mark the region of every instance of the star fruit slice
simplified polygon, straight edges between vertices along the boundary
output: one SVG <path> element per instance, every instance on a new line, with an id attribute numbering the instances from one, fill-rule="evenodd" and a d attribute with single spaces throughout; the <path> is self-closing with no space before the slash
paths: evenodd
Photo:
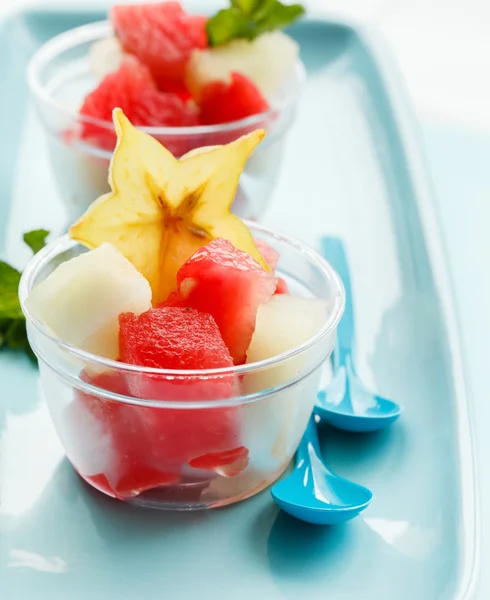
<path id="1" fill-rule="evenodd" d="M 246 225 L 230 211 L 241 173 L 248 158 L 265 135 L 264 130 L 257 130 L 227 145 L 204 148 L 177 159 L 154 138 L 134 127 L 120 109 L 113 110 L 113 119 L 118 139 L 109 170 L 109 182 L 112 191 L 96 200 L 78 222 L 70 228 L 70 237 L 92 250 L 105 242 L 113 244 L 149 282 L 152 289 L 154 305 L 166 299 L 175 288 L 177 271 L 199 248 L 217 238 L 227 239 L 238 249 L 248 253 L 266 270 L 271 271 L 258 250 Z"/>

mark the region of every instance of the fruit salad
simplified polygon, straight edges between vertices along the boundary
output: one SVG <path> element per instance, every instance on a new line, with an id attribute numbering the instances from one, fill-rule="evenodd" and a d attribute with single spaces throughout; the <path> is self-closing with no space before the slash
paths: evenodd
<path id="1" fill-rule="evenodd" d="M 38 101 L 41 117 L 49 133 L 48 142 L 54 173 L 72 220 L 80 216 L 96 196 L 108 191 L 106 174 L 116 138 L 111 116 L 114 107 L 120 107 L 133 124 L 150 133 L 173 154 L 179 157 L 199 147 L 226 144 L 258 128 L 267 129 L 269 138 L 248 166 L 253 195 L 246 190 L 247 182 L 241 182 L 234 211 L 250 217 L 257 217 L 270 194 L 280 161 L 281 139 L 291 124 L 303 76 L 298 43 L 281 29 L 298 18 L 305 12 L 300 5 L 285 5 L 277 0 L 232 0 L 231 6 L 210 17 L 186 12 L 179 2 L 171 0 L 165 2 L 114 5 L 108 12 L 108 21 L 73 29 L 47 42 L 32 59 L 29 69 L 29 81 Z M 258 183 L 263 188 L 255 207 L 249 197 L 257 198 Z"/>
<path id="2" fill-rule="evenodd" d="M 42 387 L 57 430 L 73 467 L 89 484 L 117 499 L 158 507 L 191 508 L 226 504 L 252 495 L 276 479 L 286 467 L 303 432 L 311 412 L 323 363 L 331 351 L 335 326 L 340 317 L 342 300 L 341 286 L 331 270 L 316 254 L 278 235 L 258 229 L 256 233 L 229 211 L 242 170 L 265 134 L 256 130 L 226 145 L 205 148 L 178 159 L 152 137 L 136 128 L 118 107 L 113 115 L 117 141 L 109 174 L 111 192 L 98 198 L 81 218 L 71 226 L 68 238 L 47 246 L 24 272 L 20 295 L 27 320 L 29 340 L 40 361 Z M 318 297 L 293 292 L 277 271 L 283 246 L 300 271 L 310 271 L 321 284 Z"/>
<path id="3" fill-rule="evenodd" d="M 282 86 L 292 75 L 298 59 L 298 45 L 287 35 L 276 29 L 300 16 L 303 11 L 299 5 L 285 6 L 279 2 L 247 1 L 233 1 L 231 8 L 220 11 L 212 18 L 187 13 L 177 1 L 131 5 L 116 5 L 108 12 L 114 35 L 94 43 L 90 49 L 91 66 L 99 83 L 86 95 L 79 114 L 92 120 L 83 124 L 80 134 L 88 143 L 112 150 L 115 143 L 115 132 L 96 125 L 96 121 L 110 121 L 112 108 L 120 106 L 134 125 L 152 127 L 188 127 L 225 124 L 268 112 Z M 194 148 L 191 140 L 185 144 L 167 141 L 167 147 L 177 156 Z M 222 143 L 239 137 L 236 132 L 223 133 Z M 244 124 L 239 133 L 244 135 L 248 126 Z"/>

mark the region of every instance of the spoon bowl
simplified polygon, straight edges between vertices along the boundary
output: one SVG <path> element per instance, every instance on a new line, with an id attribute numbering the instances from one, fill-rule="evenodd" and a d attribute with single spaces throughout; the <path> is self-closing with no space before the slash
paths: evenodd
<path id="1" fill-rule="evenodd" d="M 352 369 L 351 361 L 348 359 L 346 366 L 339 367 L 337 372 L 327 389 L 318 393 L 317 401 L 315 407 L 315 412 L 322 420 L 339 429 L 352 432 L 370 432 L 378 430 L 391 424 L 398 419 L 402 411 L 401 407 L 394 402 L 370 391 L 359 379 Z"/>
<path id="2" fill-rule="evenodd" d="M 401 412 L 401 407 L 393 401 L 378 395 L 369 390 L 361 381 L 356 372 L 353 361 L 354 347 L 354 315 L 352 295 L 352 288 L 348 264 L 343 242 L 338 238 L 329 236 L 322 239 L 322 246 L 323 254 L 340 276 L 344 285 L 346 302 L 345 310 L 337 330 L 337 343 L 333 355 L 333 366 L 334 376 L 333 380 L 326 390 L 319 393 L 315 407 L 315 413 L 334 427 L 351 432 L 369 432 L 377 430 L 392 424 L 399 416 Z"/>
<path id="3" fill-rule="evenodd" d="M 324 464 L 321 456 L 315 420 L 312 415 L 297 452 L 296 466 L 292 474 L 275 484 L 271 491 L 273 499 L 281 509 L 297 519 L 314 524 L 331 525 L 344 522 L 357 516 L 368 507 L 372 499 L 372 493 L 369 489 L 339 476 L 330 471 Z"/>

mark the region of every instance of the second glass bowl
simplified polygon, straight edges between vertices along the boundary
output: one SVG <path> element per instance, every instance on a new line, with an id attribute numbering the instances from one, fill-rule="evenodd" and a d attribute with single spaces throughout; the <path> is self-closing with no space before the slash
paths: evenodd
<path id="1" fill-rule="evenodd" d="M 39 360 L 41 388 L 60 439 L 73 466 L 88 483 L 104 493 L 124 501 L 156 508 L 186 510 L 223 506 L 256 494 L 277 479 L 290 462 L 304 432 L 314 404 L 324 363 L 332 352 L 337 328 L 344 306 L 344 290 L 337 274 L 320 255 L 295 239 L 249 223 L 253 236 L 264 240 L 281 254 L 276 273 L 285 278 L 292 293 L 299 296 L 326 299 L 328 308 L 325 320 L 317 333 L 303 344 L 283 354 L 260 362 L 228 368 L 200 371 L 173 371 L 145 368 L 104 359 L 79 350 L 55 338 L 24 306 L 30 291 L 61 263 L 87 250 L 65 236 L 50 244 L 30 261 L 22 276 L 19 295 L 26 318 L 29 341 Z M 228 389 L 234 384 L 235 393 L 220 397 L 220 390 Z"/>
<path id="2" fill-rule="evenodd" d="M 113 34 L 112 28 L 108 20 L 72 29 L 53 38 L 43 45 L 32 58 L 28 70 L 28 81 L 46 132 L 53 173 L 71 222 L 77 219 L 97 197 L 108 191 L 107 175 L 112 149 L 103 148 L 81 140 L 79 133 L 84 124 L 96 125 L 103 130 L 113 131 L 112 123 L 79 115 L 78 111 L 86 94 L 97 86 L 97 82 L 90 67 L 89 50 L 92 44 Z M 304 66 L 299 60 L 293 73 L 272 101 L 270 111 L 235 122 L 218 125 L 175 128 L 167 127 L 140 127 L 151 134 L 176 155 L 180 156 L 198 147 L 228 143 L 257 128 L 266 129 L 267 136 L 251 157 L 243 173 L 233 207 L 234 212 L 243 218 L 258 219 L 266 207 L 277 180 L 284 147 L 284 138 L 294 119 L 295 110 L 305 76 Z"/>

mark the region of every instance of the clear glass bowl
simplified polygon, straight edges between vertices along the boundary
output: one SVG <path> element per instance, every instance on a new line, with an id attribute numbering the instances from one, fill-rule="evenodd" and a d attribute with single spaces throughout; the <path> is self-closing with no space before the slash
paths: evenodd
<path id="1" fill-rule="evenodd" d="M 62 198 L 66 205 L 70 222 L 76 220 L 97 197 L 108 191 L 107 175 L 112 148 L 98 147 L 81 139 L 79 133 L 84 125 L 96 126 L 108 133 L 114 131 L 112 123 L 78 115 L 78 111 L 86 94 L 96 87 L 97 82 L 90 68 L 89 49 L 93 43 L 112 35 L 112 29 L 108 20 L 76 28 L 54 37 L 42 46 L 31 59 L 28 70 L 28 81 L 46 132 L 53 172 Z M 251 157 L 242 176 L 234 205 L 234 212 L 244 218 L 257 219 L 266 207 L 277 179 L 284 148 L 284 138 L 293 121 L 297 102 L 305 75 L 303 64 L 299 61 L 293 74 L 273 100 L 269 111 L 238 121 L 221 125 L 179 128 L 163 127 L 142 127 L 178 156 L 198 147 L 227 143 L 257 128 L 265 128 L 267 136 Z"/>
<path id="2" fill-rule="evenodd" d="M 344 292 L 337 274 L 321 256 L 295 239 L 249 223 L 253 235 L 264 240 L 281 254 L 277 273 L 286 279 L 293 295 L 326 299 L 329 313 L 317 334 L 299 347 L 265 361 L 229 368 L 200 371 L 173 371 L 145 368 L 104 359 L 79 350 L 55 338 L 24 306 L 30 291 L 61 263 L 87 250 L 65 236 L 50 244 L 30 261 L 22 276 L 19 295 L 26 318 L 30 343 L 39 360 L 41 387 L 56 429 L 69 459 L 79 474 L 90 484 L 104 493 L 128 502 L 158 508 L 185 510 L 226 505 L 256 494 L 277 479 L 291 460 L 305 429 L 315 401 L 323 365 L 332 352 L 338 323 L 344 307 Z"/>

